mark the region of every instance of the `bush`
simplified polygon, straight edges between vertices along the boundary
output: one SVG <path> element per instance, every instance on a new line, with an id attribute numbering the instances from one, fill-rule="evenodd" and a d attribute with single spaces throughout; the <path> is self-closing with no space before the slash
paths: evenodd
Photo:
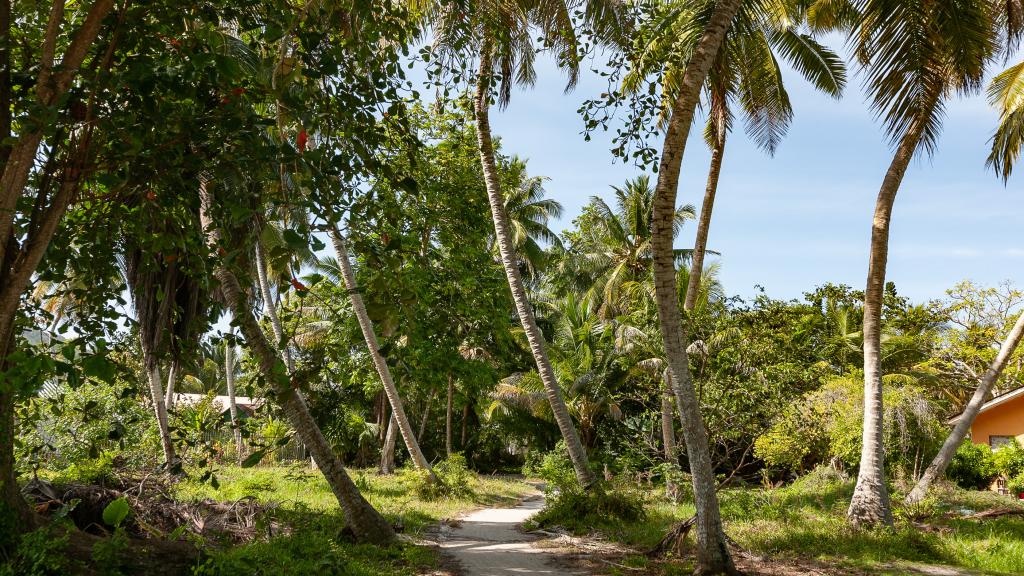
<path id="1" fill-rule="evenodd" d="M 539 527 L 560 526 L 574 533 L 584 533 L 600 527 L 612 527 L 622 523 L 633 523 L 645 520 L 646 514 L 641 495 L 637 492 L 627 491 L 613 488 L 603 483 L 596 483 L 589 491 L 565 491 L 549 496 L 545 508 L 531 520 Z"/>
<path id="2" fill-rule="evenodd" d="M 987 445 L 974 443 L 968 440 L 959 447 L 946 471 L 946 476 L 960 487 L 967 489 L 984 489 L 999 472 L 993 452 Z"/>
<path id="3" fill-rule="evenodd" d="M 12 555 L 5 558 L 4 562 L 0 564 L 0 576 L 57 576 L 74 573 L 76 568 L 66 554 L 67 536 L 57 532 L 63 532 L 56 526 L 48 526 L 22 535 Z"/>
<path id="4" fill-rule="evenodd" d="M 1024 473 L 1024 446 L 1020 442 L 1016 440 L 1000 447 L 992 452 L 995 465 L 997 472 L 1004 475 L 1008 478 L 1013 478 Z"/>
<path id="5" fill-rule="evenodd" d="M 579 491 L 580 487 L 576 477 L 574 468 L 564 441 L 559 441 L 553 450 L 547 453 L 540 459 L 540 463 L 534 470 L 535 474 L 546 482 L 548 491 L 557 490 L 562 492 Z"/>
<path id="6" fill-rule="evenodd" d="M 1011 478 L 1008 483 L 1008 489 L 1011 495 L 1015 497 L 1018 497 L 1024 494 L 1024 472 Z"/>
<path id="7" fill-rule="evenodd" d="M 472 485 L 475 476 L 468 468 L 465 457 L 460 453 L 455 453 L 435 465 L 433 469 L 438 481 L 432 480 L 426 471 L 414 470 L 410 472 L 413 476 L 413 489 L 419 498 L 426 500 L 434 500 L 440 498 L 470 498 L 474 496 Z"/>

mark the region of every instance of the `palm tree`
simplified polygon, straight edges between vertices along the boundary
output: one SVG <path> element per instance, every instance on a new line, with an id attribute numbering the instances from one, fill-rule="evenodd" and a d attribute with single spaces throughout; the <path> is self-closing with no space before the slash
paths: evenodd
<path id="1" fill-rule="evenodd" d="M 513 155 L 505 172 L 507 179 L 505 202 L 505 210 L 509 217 L 513 246 L 522 260 L 522 269 L 528 278 L 535 279 L 548 258 L 548 254 L 542 246 L 542 242 L 554 247 L 561 247 L 561 241 L 558 235 L 548 227 L 549 220 L 560 218 L 563 210 L 562 205 L 554 199 L 546 198 L 543 183 L 547 178 L 527 175 L 526 162 Z M 497 246 L 492 244 L 492 248 L 497 252 Z"/>
<path id="2" fill-rule="evenodd" d="M 602 318 L 616 317 L 622 309 L 627 292 L 623 288 L 637 282 L 649 283 L 652 263 L 651 238 L 651 226 L 653 191 L 648 175 L 641 175 L 634 179 L 627 181 L 623 187 L 612 187 L 616 201 L 615 211 L 599 197 L 592 197 L 590 206 L 596 219 L 575 248 L 580 254 L 569 263 L 579 270 L 589 287 L 590 298 L 599 303 Z M 674 234 L 678 234 L 685 222 L 695 217 L 693 206 L 687 205 L 676 210 Z M 689 250 L 675 250 L 676 261 L 680 262 L 689 255 Z"/>
<path id="3" fill-rule="evenodd" d="M 271 386 L 292 427 L 311 453 L 338 500 L 352 529 L 359 540 L 379 544 L 388 544 L 396 540 L 393 528 L 363 497 L 335 453 L 312 416 L 301 391 L 293 386 L 287 370 L 279 353 L 270 343 L 252 313 L 246 296 L 236 276 L 222 260 L 218 259 L 214 272 L 223 297 L 259 366 L 262 375 Z M 212 218 L 215 205 L 213 195 L 207 181 L 204 177 L 200 183 L 200 222 L 210 250 L 216 253 L 224 236 Z"/>
<path id="4" fill-rule="evenodd" d="M 236 448 L 237 458 L 241 461 L 243 457 L 243 445 L 236 401 L 235 378 L 236 365 L 235 362 L 235 345 L 233 339 L 233 333 L 229 338 L 225 338 L 224 343 L 224 365 L 231 429 Z"/>
<path id="5" fill-rule="evenodd" d="M 420 447 L 404 408 L 403 403 L 381 350 L 374 328 L 363 301 L 350 260 L 346 244 L 340 232 L 336 227 L 332 227 L 329 232 L 335 251 L 342 279 L 350 296 L 350 300 L 375 367 L 380 378 L 392 409 L 392 417 L 397 425 L 408 450 L 417 468 L 427 473 L 431 481 L 437 482 L 438 478 L 434 474 Z"/>
<path id="6" fill-rule="evenodd" d="M 1024 60 L 994 78 L 988 89 L 988 99 L 1000 111 L 1000 122 L 992 140 L 992 148 L 986 163 L 995 169 L 1004 182 L 1008 180 L 1015 162 L 1019 158 L 1024 145 Z"/>
<path id="7" fill-rule="evenodd" d="M 947 98 L 956 93 L 967 94 L 979 91 L 987 65 L 999 51 L 998 2 L 932 2 L 925 0 L 860 0 L 849 2 L 819 2 L 811 12 L 813 23 L 820 28 L 846 28 L 863 72 L 873 111 L 880 117 L 896 149 L 879 191 L 874 210 L 863 316 L 865 407 L 861 458 L 857 482 L 848 512 L 848 520 L 854 524 L 892 524 L 892 513 L 884 475 L 881 346 L 881 317 L 891 219 L 894 201 L 910 161 L 920 149 L 930 154 L 936 145 Z"/>
<path id="8" fill-rule="evenodd" d="M 535 75 L 533 35 L 535 31 L 544 37 L 545 44 L 568 70 L 570 86 L 575 83 L 580 58 L 572 14 L 579 11 L 595 31 L 612 32 L 621 12 L 617 3 L 606 0 L 583 2 L 579 0 L 548 0 L 544 2 L 519 1 L 471 4 L 470 15 L 443 2 L 422 6 L 422 11 L 431 22 L 437 43 L 442 49 L 452 52 L 464 47 L 474 50 L 478 58 L 474 103 L 477 136 L 483 175 L 495 228 L 495 238 L 514 302 L 548 399 L 581 485 L 590 486 L 594 478 L 586 453 L 567 409 L 547 351 L 547 345 L 539 328 L 525 288 L 513 239 L 514 232 L 506 209 L 489 120 L 492 87 L 497 83 L 499 106 L 507 106 L 513 84 L 530 85 Z"/>
<path id="9" fill-rule="evenodd" d="M 699 102 L 701 90 L 716 58 L 727 31 L 740 8 L 741 0 L 717 0 L 679 77 L 678 90 L 671 100 L 670 116 L 664 129 L 665 133 L 653 206 L 652 231 L 652 246 L 656 299 L 661 330 L 688 454 L 696 508 L 698 574 L 737 574 L 728 550 L 720 515 L 707 435 L 689 368 L 686 348 L 687 332 L 682 320 L 677 291 L 673 236 L 680 167 L 695 110 Z"/>

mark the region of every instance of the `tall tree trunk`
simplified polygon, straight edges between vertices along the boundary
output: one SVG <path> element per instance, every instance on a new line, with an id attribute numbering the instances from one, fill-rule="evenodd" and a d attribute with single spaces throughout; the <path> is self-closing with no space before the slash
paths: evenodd
<path id="1" fill-rule="evenodd" d="M 461 424 L 461 436 L 460 447 L 463 452 L 467 451 L 466 450 L 467 444 L 467 429 L 469 417 L 470 407 L 468 402 L 463 409 L 463 418 Z"/>
<path id="2" fill-rule="evenodd" d="M 920 140 L 924 125 L 919 121 L 915 121 L 898 146 L 877 197 L 872 226 L 870 255 L 863 309 L 864 385 L 864 411 L 861 458 L 857 481 L 847 514 L 848 521 L 855 525 L 893 524 L 889 492 L 885 482 L 883 432 L 883 394 L 881 360 L 881 316 L 883 304 L 890 224 L 893 206 L 899 187 Z"/>
<path id="3" fill-rule="evenodd" d="M 6 386 L 0 386 L 0 526 L 14 526 L 29 528 L 35 526 L 35 515 L 22 495 L 17 482 L 17 475 L 15 470 L 14 443 L 16 436 L 15 411 L 15 391 Z M 8 368 L 5 358 L 13 347 L 13 330 L 8 330 L 6 334 L 0 334 L 0 372 Z M 0 536 L 0 547 L 11 543 L 7 541 L 8 535 L 4 534 Z"/>
<path id="4" fill-rule="evenodd" d="M 445 440 L 446 450 L 446 456 L 450 457 L 453 452 L 452 424 L 453 416 L 454 384 L 454 380 L 449 373 L 448 380 L 448 387 L 447 392 Z"/>
<path id="5" fill-rule="evenodd" d="M 975 420 L 991 389 L 998 379 L 1024 336 L 1024 312 L 1021 312 L 1012 328 L 1004 340 L 997 355 L 987 369 L 967 406 L 938 453 L 910 493 L 904 498 L 907 504 L 917 503 L 925 497 L 933 481 L 944 474 L 955 453 L 963 441 Z"/>
<path id="6" fill-rule="evenodd" d="M 145 344 L 145 339 L 143 339 L 143 350 L 144 364 L 150 390 L 154 413 L 156 418 L 165 463 L 169 470 L 175 462 L 175 452 L 173 443 L 170 436 L 167 410 L 164 401 L 162 379 L 157 359 Z"/>
<path id="7" fill-rule="evenodd" d="M 661 423 L 665 461 L 668 463 L 678 463 L 678 455 L 676 452 L 676 441 L 673 420 L 673 414 L 674 412 L 672 403 L 673 391 L 668 369 L 664 376 L 664 387 L 662 392 L 661 407 Z"/>
<path id="8" fill-rule="evenodd" d="M 385 359 L 381 353 L 377 337 L 358 288 L 344 239 L 336 228 L 332 228 L 330 233 L 346 288 L 350 295 L 350 300 L 375 367 L 382 383 L 403 439 L 416 467 L 427 472 L 432 480 L 437 481 L 428 461 L 424 457 L 405 411 L 404 406 Z"/>
<path id="9" fill-rule="evenodd" d="M 566 445 L 575 470 L 576 478 L 584 488 L 593 484 L 594 477 L 590 469 L 586 452 L 570 416 L 549 359 L 543 335 L 537 325 L 533 310 L 525 289 L 511 236 L 511 231 L 499 177 L 489 122 L 490 88 L 492 77 L 491 46 L 486 41 L 480 52 L 479 71 L 474 99 L 478 145 L 481 159 L 483 174 L 495 229 L 495 238 L 514 302 L 554 416 Z"/>
<path id="10" fill-rule="evenodd" d="M 231 311 L 235 322 L 240 328 L 250 350 L 257 361 L 262 375 L 273 388 L 278 402 L 295 432 L 310 451 L 318 467 L 324 475 L 344 512 L 352 530 L 358 540 L 376 544 L 389 544 L 397 540 L 394 531 L 384 518 L 367 502 L 347 473 L 310 413 L 302 394 L 291 379 L 276 350 L 269 342 L 251 312 L 244 293 L 236 277 L 221 260 L 217 262 L 214 272 L 225 301 Z M 205 180 L 200 185 L 200 220 L 210 248 L 213 252 L 219 247 L 221 234 L 211 219 L 212 195 Z"/>
<path id="11" fill-rule="evenodd" d="M 239 462 L 243 461 L 244 450 L 236 401 L 235 380 L 234 345 L 231 339 L 225 339 L 225 376 L 227 391 L 229 408 L 230 422 L 237 455 Z"/>
<path id="12" fill-rule="evenodd" d="M 398 430 L 397 419 L 392 415 L 388 420 L 387 430 L 381 456 L 380 470 L 382 474 L 393 474 L 395 467 L 395 449 L 397 441 Z"/>
<path id="13" fill-rule="evenodd" d="M 173 409 L 175 397 L 175 386 L 176 380 L 179 370 L 179 362 L 171 360 L 168 370 L 167 384 L 164 397 L 164 403 L 167 410 Z"/>
<path id="14" fill-rule="evenodd" d="M 722 131 L 712 150 L 706 189 L 698 222 L 694 247 L 691 258 L 691 269 L 684 301 L 684 311 L 689 314 L 694 308 L 699 297 L 703 272 L 703 265 L 713 208 L 717 190 L 724 152 L 726 133 Z"/>
<path id="15" fill-rule="evenodd" d="M 270 319 L 274 335 L 277 341 L 275 348 L 278 349 L 290 374 L 294 372 L 294 363 L 286 342 L 283 326 L 277 313 L 270 285 L 266 262 L 260 240 L 258 238 L 254 245 L 254 253 L 259 287 L 264 306 L 264 313 Z"/>
<path id="16" fill-rule="evenodd" d="M 417 441 L 421 443 L 425 433 L 433 403 L 436 396 L 436 389 L 431 389 L 430 395 L 428 397 L 424 410 L 417 436 Z"/>
<path id="17" fill-rule="evenodd" d="M 719 0 L 698 44 L 684 71 L 679 92 L 674 102 L 665 135 L 653 205 L 652 244 L 656 298 L 664 346 L 682 424 L 695 498 L 697 543 L 697 574 L 738 574 L 731 558 L 722 526 L 707 435 L 690 372 L 686 350 L 687 326 L 683 324 L 678 299 L 673 246 L 677 191 L 681 163 L 701 88 L 731 23 L 739 8 L 740 0 Z"/>

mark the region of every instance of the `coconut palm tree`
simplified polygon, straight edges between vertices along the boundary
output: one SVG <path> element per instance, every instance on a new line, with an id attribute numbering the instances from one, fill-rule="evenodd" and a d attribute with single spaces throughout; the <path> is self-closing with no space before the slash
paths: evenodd
<path id="1" fill-rule="evenodd" d="M 620 4 L 609 0 L 549 0 L 542 2 L 517 1 L 505 2 L 475 2 L 468 5 L 469 12 L 446 3 L 416 2 L 432 28 L 437 46 L 444 52 L 453 55 L 465 49 L 478 57 L 473 105 L 483 175 L 495 228 L 495 238 L 514 302 L 548 399 L 581 485 L 590 486 L 594 478 L 586 453 L 567 409 L 547 351 L 547 344 L 537 324 L 520 270 L 513 238 L 513 229 L 506 209 L 504 193 L 499 175 L 489 118 L 492 90 L 496 84 L 498 105 L 508 105 L 513 84 L 530 85 L 534 78 L 534 34 L 541 34 L 547 47 L 568 72 L 570 86 L 576 82 L 580 57 L 573 13 L 579 13 L 599 38 L 612 36 L 621 16 Z"/>
<path id="2" fill-rule="evenodd" d="M 287 370 L 279 353 L 268 341 L 252 312 L 247 298 L 236 275 L 223 260 L 218 259 L 214 271 L 214 277 L 219 284 L 221 293 L 251 352 L 257 361 L 261 373 L 273 390 L 293 429 L 309 450 L 338 500 L 357 539 L 378 544 L 388 544 L 396 540 L 393 528 L 363 497 L 335 453 L 312 416 L 301 391 L 293 387 Z M 210 250 L 216 253 L 225 236 L 213 218 L 216 205 L 211 186 L 204 177 L 200 183 L 200 223 Z"/>
<path id="3" fill-rule="evenodd" d="M 235 379 L 236 373 L 234 333 L 224 340 L 224 367 L 229 409 L 230 422 L 237 456 L 240 462 L 243 457 L 243 444 L 236 400 Z"/>
<path id="4" fill-rule="evenodd" d="M 925 0 L 859 0 L 848 2 L 818 2 L 811 14 L 813 24 L 820 28 L 846 28 L 860 66 L 873 111 L 881 119 L 896 149 L 879 191 L 874 211 L 863 313 L 865 403 L 861 458 L 857 482 L 848 512 L 848 520 L 855 525 L 892 524 L 892 513 L 884 474 L 881 345 L 881 314 L 887 262 L 889 233 L 895 199 L 910 162 L 919 151 L 929 154 L 935 150 L 947 99 L 955 94 L 969 94 L 979 91 L 988 65 L 1000 51 L 999 2 L 932 2 Z"/>
<path id="5" fill-rule="evenodd" d="M 994 78 L 988 89 L 989 102 L 998 109 L 1000 114 L 1000 122 L 992 140 L 992 148 L 987 162 L 1005 182 L 1010 177 L 1014 164 L 1024 148 L 1024 60 Z"/>
<path id="6" fill-rule="evenodd" d="M 614 211 L 602 198 L 592 197 L 590 205 L 596 220 L 584 231 L 582 241 L 573 246 L 580 255 L 570 259 L 569 264 L 578 270 L 577 274 L 585 278 L 590 300 L 597 302 L 602 318 L 611 318 L 618 315 L 624 308 L 624 298 L 628 294 L 622 288 L 636 282 L 649 283 L 652 260 L 650 227 L 652 214 L 653 188 L 648 175 L 641 175 L 634 179 L 627 181 L 623 187 L 612 187 L 616 202 Z M 695 217 L 693 206 L 686 205 L 676 210 L 674 234 L 679 232 L 685 222 Z M 675 252 L 677 263 L 689 256 L 689 250 L 680 249 Z"/>
<path id="7" fill-rule="evenodd" d="M 543 183 L 547 178 L 527 175 L 525 162 L 514 155 L 510 160 L 506 173 L 508 179 L 505 198 L 505 210 L 509 217 L 513 245 L 522 262 L 521 268 L 528 279 L 535 279 L 548 258 L 548 254 L 543 247 L 542 243 L 561 248 L 561 241 L 558 235 L 548 227 L 549 220 L 560 218 L 563 210 L 562 205 L 554 199 L 546 198 Z M 497 254 L 497 248 L 492 237 L 492 248 Z"/>
<path id="8" fill-rule="evenodd" d="M 419 443 L 404 409 L 403 403 L 379 344 L 374 328 L 363 301 L 349 257 L 348 250 L 344 239 L 337 227 L 332 227 L 329 232 L 345 287 L 349 294 L 353 310 L 356 316 L 376 370 L 380 378 L 392 409 L 392 417 L 398 428 L 416 467 L 427 473 L 431 481 L 438 481 L 420 448 Z"/>

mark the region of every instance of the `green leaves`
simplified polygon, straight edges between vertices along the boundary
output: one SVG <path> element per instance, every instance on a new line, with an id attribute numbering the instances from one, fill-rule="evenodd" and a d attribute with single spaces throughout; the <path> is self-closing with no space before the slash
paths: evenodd
<path id="1" fill-rule="evenodd" d="M 103 521 L 108 525 L 115 528 L 119 528 L 130 512 L 130 507 L 127 501 L 123 496 L 110 502 L 104 509 L 102 515 Z"/>

